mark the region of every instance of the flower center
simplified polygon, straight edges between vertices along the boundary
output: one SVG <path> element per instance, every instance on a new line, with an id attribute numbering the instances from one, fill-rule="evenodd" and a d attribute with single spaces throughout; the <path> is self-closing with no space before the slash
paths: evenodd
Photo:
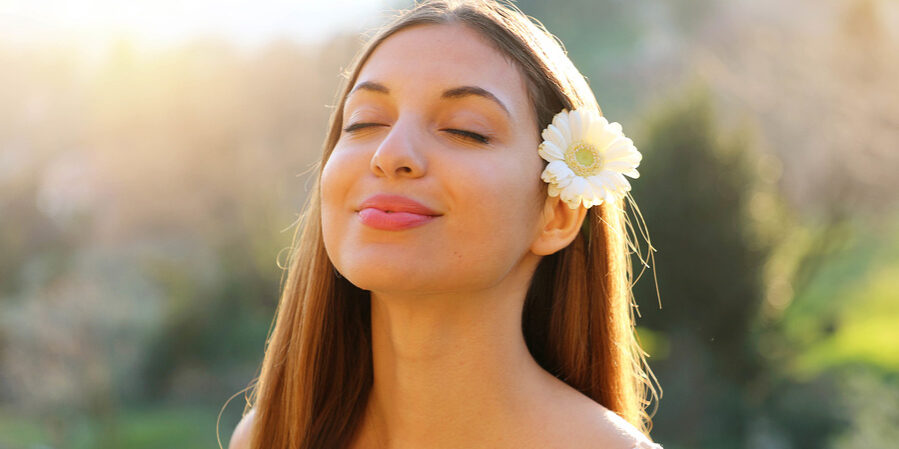
<path id="1" fill-rule="evenodd" d="M 583 177 L 595 175 L 601 171 L 602 157 L 594 145 L 582 142 L 578 142 L 569 146 L 565 154 L 565 162 L 574 173 Z"/>

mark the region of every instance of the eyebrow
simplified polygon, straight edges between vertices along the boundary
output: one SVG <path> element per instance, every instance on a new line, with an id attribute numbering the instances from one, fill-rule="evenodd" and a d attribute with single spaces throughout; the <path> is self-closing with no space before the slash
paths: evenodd
<path id="1" fill-rule="evenodd" d="M 479 96 L 491 100 L 501 107 L 507 115 L 511 117 L 509 110 L 504 103 L 488 90 L 475 86 L 462 86 L 454 88 L 448 89 L 441 94 L 441 98 L 450 99 L 456 99 L 471 96 Z M 363 90 L 385 94 L 389 94 L 390 90 L 382 84 L 371 81 L 366 81 L 356 85 L 347 96 L 348 99 L 355 91 Z"/>

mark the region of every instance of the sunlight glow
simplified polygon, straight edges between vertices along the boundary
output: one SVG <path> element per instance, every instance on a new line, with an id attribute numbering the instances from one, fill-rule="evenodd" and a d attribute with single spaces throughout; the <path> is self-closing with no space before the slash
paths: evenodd
<path id="1" fill-rule="evenodd" d="M 76 41 L 80 45 L 98 45 L 125 38 L 141 46 L 157 47 L 172 45 L 192 38 L 212 36 L 225 39 L 241 46 L 257 46 L 274 39 L 283 38 L 312 43 L 318 42 L 341 30 L 374 26 L 385 6 L 385 0 L 331 0 L 327 1 L 295 0 L 250 1 L 246 0 L 131 0 L 127 1 L 105 0 L 82 0 L 78 1 L 56 0 L 0 0 L 0 41 L 17 44 Z"/>

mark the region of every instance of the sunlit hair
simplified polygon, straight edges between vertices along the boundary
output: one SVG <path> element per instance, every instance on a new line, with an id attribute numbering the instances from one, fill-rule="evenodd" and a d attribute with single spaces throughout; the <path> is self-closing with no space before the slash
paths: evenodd
<path id="1" fill-rule="evenodd" d="M 482 1 L 426 1 L 400 13 L 395 20 L 376 33 L 358 53 L 338 92 L 315 183 L 298 224 L 282 284 L 282 294 L 267 344 L 261 372 L 248 399 L 246 411 L 255 409 L 251 448 L 256 449 L 281 449 L 344 448 L 352 441 L 364 412 L 373 381 L 369 292 L 358 288 L 337 274 L 323 246 L 320 195 L 321 172 L 341 134 L 343 104 L 364 63 L 382 41 L 402 29 L 421 24 L 462 24 L 481 33 L 518 66 L 526 80 L 529 98 L 536 111 L 537 130 L 543 130 L 559 110 L 585 107 L 599 109 L 591 89 L 558 42 L 544 27 L 510 4 Z M 652 422 L 646 410 L 656 392 L 635 333 L 630 253 L 641 251 L 630 242 L 636 233 L 623 207 L 625 199 L 591 208 L 577 237 L 567 248 L 540 260 L 525 300 L 522 319 L 524 337 L 531 354 L 543 368 L 648 434 Z"/>

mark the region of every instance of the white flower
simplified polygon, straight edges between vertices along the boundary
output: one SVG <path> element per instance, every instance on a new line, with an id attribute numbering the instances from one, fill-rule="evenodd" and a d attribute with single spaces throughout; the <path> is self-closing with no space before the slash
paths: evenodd
<path id="1" fill-rule="evenodd" d="M 568 111 L 563 109 L 542 132 L 543 141 L 538 148 L 539 155 L 549 163 L 540 177 L 549 184 L 547 193 L 551 196 L 560 196 L 573 210 L 582 203 L 587 208 L 622 197 L 632 187 L 624 175 L 637 179 L 640 175 L 636 169 L 643 157 L 635 147 L 632 140 L 624 136 L 621 125 L 616 122 L 610 123 L 595 110 L 579 109 Z"/>

